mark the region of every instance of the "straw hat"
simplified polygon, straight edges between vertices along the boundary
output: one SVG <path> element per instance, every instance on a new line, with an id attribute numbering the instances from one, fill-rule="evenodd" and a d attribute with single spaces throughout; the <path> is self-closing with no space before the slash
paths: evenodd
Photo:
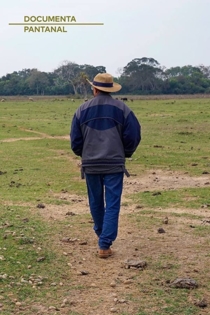
<path id="1" fill-rule="evenodd" d="M 94 78 L 93 82 L 91 82 L 88 80 L 87 80 L 91 85 L 93 87 L 99 90 L 107 92 L 115 92 L 119 91 L 122 87 L 120 84 L 116 83 L 113 81 L 113 77 L 110 74 L 106 73 L 98 73 Z"/>

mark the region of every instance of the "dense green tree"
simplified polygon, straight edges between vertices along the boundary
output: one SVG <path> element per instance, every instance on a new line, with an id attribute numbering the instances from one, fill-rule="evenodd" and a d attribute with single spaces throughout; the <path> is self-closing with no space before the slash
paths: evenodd
<path id="1" fill-rule="evenodd" d="M 46 73 L 36 70 L 38 69 L 33 69 L 30 74 L 26 80 L 26 81 L 31 88 L 36 90 L 36 93 L 37 95 L 40 94 L 44 95 L 45 88 L 49 85 L 49 81 L 47 76 Z"/>
<path id="2" fill-rule="evenodd" d="M 166 79 L 164 83 L 164 92 L 168 94 L 189 94 L 204 93 L 207 91 L 205 90 L 209 88 L 210 81 L 208 78 L 208 68 L 194 67 L 190 65 L 186 66 L 180 67 L 173 67 L 169 69 L 168 68 L 165 72 Z"/>
<path id="3" fill-rule="evenodd" d="M 150 93 L 159 92 L 161 88 L 161 81 L 159 77 L 160 77 L 163 71 L 162 70 L 159 64 L 155 59 L 143 57 L 144 58 L 136 58 L 134 59 L 126 65 L 123 69 L 122 78 L 126 85 L 128 85 L 130 92 L 134 92 L 138 93 L 139 90 L 141 94 L 143 92 Z"/>

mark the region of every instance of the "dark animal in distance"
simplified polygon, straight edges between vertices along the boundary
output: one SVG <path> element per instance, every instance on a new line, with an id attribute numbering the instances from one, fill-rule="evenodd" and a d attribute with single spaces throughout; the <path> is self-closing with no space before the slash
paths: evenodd
<path id="1" fill-rule="evenodd" d="M 126 97 L 122 97 L 121 100 L 124 101 L 128 101 L 128 98 Z"/>

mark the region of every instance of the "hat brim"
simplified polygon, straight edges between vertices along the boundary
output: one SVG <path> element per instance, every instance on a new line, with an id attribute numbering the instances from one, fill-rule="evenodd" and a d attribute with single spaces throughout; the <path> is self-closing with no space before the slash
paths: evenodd
<path id="1" fill-rule="evenodd" d="M 122 87 L 120 84 L 113 82 L 113 86 L 111 87 L 102 87 L 94 85 L 94 84 L 87 79 L 87 80 L 91 86 L 99 90 L 107 92 L 115 92 L 119 91 Z"/>

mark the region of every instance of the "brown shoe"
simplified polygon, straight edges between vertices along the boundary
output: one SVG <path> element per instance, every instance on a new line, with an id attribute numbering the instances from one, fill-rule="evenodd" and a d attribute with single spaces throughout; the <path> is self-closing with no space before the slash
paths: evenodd
<path id="1" fill-rule="evenodd" d="M 111 249 L 111 248 L 107 249 L 99 249 L 98 254 L 99 258 L 107 258 L 113 254 L 112 250 Z"/>

